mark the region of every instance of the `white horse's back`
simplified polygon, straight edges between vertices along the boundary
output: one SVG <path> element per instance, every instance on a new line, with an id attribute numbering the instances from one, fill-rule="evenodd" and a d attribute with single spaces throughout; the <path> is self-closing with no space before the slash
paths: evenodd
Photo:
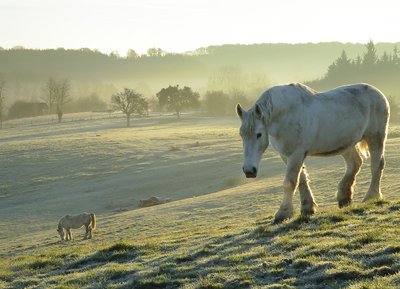
<path id="1" fill-rule="evenodd" d="M 289 154 L 300 145 L 305 147 L 308 155 L 315 155 L 319 156 L 339 154 L 349 147 L 354 146 L 369 134 L 374 133 L 386 125 L 389 113 L 387 100 L 379 90 L 367 84 L 359 84 L 339 87 L 326 92 L 318 93 L 302 85 L 295 84 L 286 86 L 279 86 L 271 89 L 269 93 L 274 104 L 274 109 L 282 111 L 280 118 L 271 128 L 270 133 L 272 145 L 281 153 Z M 295 147 L 285 147 L 281 143 L 287 143 L 295 140 Z"/>

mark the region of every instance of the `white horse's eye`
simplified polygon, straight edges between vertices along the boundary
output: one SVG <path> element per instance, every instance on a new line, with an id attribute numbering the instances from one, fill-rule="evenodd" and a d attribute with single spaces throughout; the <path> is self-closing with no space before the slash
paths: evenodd
<path id="1" fill-rule="evenodd" d="M 257 137 L 258 140 L 262 135 L 261 133 L 257 133 L 256 137 Z"/>

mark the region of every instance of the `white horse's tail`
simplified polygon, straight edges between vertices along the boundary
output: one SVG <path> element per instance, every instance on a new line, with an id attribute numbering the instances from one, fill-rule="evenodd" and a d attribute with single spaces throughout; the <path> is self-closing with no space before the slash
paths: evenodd
<path id="1" fill-rule="evenodd" d="M 358 151 L 360 152 L 361 156 L 365 159 L 367 159 L 369 156 L 369 148 L 367 142 L 365 140 L 361 140 L 356 146 Z"/>
<path id="2" fill-rule="evenodd" d="M 92 213 L 90 214 L 91 220 L 91 225 L 92 229 L 95 229 L 96 227 L 96 217 L 94 213 Z"/>

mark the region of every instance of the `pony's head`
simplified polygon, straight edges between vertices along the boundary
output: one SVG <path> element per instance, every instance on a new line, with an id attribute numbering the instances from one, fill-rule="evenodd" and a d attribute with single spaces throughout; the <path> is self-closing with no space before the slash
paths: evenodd
<path id="1" fill-rule="evenodd" d="M 243 171 L 247 178 L 255 178 L 257 175 L 259 165 L 262 155 L 269 145 L 269 139 L 266 126 L 266 116 L 261 106 L 256 103 L 253 107 L 246 111 L 238 104 L 236 108 L 237 113 L 241 120 L 240 135 L 243 142 L 244 156 Z"/>
<path id="2" fill-rule="evenodd" d="M 61 240 L 64 240 L 64 232 L 63 228 L 59 225 L 57 229 L 57 231 L 60 236 Z"/>

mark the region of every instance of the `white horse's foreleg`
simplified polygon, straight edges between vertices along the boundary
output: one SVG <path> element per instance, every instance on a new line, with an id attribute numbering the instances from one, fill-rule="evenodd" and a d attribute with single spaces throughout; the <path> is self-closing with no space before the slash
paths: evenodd
<path id="1" fill-rule="evenodd" d="M 293 215 L 293 197 L 299 181 L 299 175 L 303 165 L 304 153 L 299 154 L 295 154 L 287 159 L 287 164 L 285 177 L 283 185 L 284 193 L 284 197 L 279 210 L 275 215 L 274 223 L 278 223 L 283 221 L 283 220 L 291 218 Z"/>
<path id="2" fill-rule="evenodd" d="M 340 208 L 347 206 L 352 202 L 354 190 L 354 186 L 356 178 L 360 170 L 363 160 L 358 151 L 355 147 L 351 147 L 342 154 L 343 157 L 346 163 L 346 170 L 345 174 L 340 182 L 338 186 L 338 191 L 337 196 L 338 204 Z"/>
<path id="3" fill-rule="evenodd" d="M 301 205 L 301 214 L 304 215 L 311 215 L 315 213 L 317 209 L 318 206 L 315 200 L 310 187 L 309 185 L 309 181 L 307 172 L 305 167 L 303 164 L 303 166 L 300 173 L 299 184 L 300 199 Z"/>
<path id="4" fill-rule="evenodd" d="M 301 212 L 304 215 L 311 215 L 315 213 L 317 209 L 318 206 L 315 200 L 310 187 L 309 185 L 309 181 L 308 176 L 305 165 L 303 165 L 300 173 L 299 182 L 299 186 L 298 184 L 300 194 Z M 287 165 L 287 159 L 284 155 L 280 155 L 284 163 Z"/>
<path id="5" fill-rule="evenodd" d="M 368 142 L 370 150 L 371 162 L 371 171 L 372 177 L 370 186 L 368 191 L 363 200 L 363 201 L 367 201 L 373 199 L 382 199 L 382 195 L 380 187 L 381 179 L 383 171 L 385 165 L 384 154 L 384 142 L 379 144 L 372 142 Z"/>

